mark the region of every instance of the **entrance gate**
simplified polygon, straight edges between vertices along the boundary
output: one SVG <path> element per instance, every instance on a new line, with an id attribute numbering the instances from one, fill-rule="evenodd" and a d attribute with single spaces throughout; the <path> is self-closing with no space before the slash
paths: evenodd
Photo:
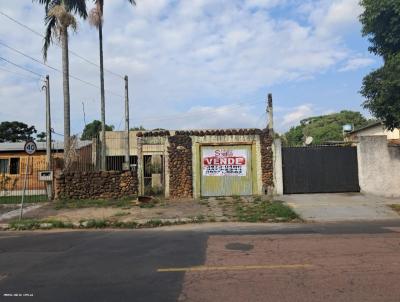
<path id="1" fill-rule="evenodd" d="M 357 147 L 339 146 L 311 146 L 309 147 L 282 147 L 282 154 L 284 193 L 284 194 L 305 193 L 324 193 L 347 192 L 359 192 L 360 190 L 358 179 L 357 152 Z"/>

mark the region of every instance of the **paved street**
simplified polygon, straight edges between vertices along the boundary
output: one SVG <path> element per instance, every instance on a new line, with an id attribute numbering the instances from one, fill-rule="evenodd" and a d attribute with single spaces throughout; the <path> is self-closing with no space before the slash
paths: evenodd
<path id="1" fill-rule="evenodd" d="M 66 232 L 0 232 L 0 301 L 400 301 L 400 289 L 397 285 L 400 275 L 400 220 L 383 222 L 327 224 L 216 224 L 173 227 L 153 230 Z M 26 295 L 19 298 L 10 295 Z"/>

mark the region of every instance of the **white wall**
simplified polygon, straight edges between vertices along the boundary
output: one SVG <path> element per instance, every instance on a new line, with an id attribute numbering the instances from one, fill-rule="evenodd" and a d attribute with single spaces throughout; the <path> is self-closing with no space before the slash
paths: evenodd
<path id="1" fill-rule="evenodd" d="M 380 136 L 363 136 L 359 137 L 359 142 L 357 147 L 358 155 L 359 183 L 362 192 L 388 197 L 400 197 L 400 147 L 388 146 L 387 136 L 382 135 Z"/>

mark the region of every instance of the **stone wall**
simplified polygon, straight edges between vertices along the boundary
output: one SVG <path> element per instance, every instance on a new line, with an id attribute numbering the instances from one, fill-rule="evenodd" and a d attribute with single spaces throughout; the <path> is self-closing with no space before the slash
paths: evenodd
<path id="1" fill-rule="evenodd" d="M 265 128 L 260 135 L 261 149 L 261 156 L 262 178 L 262 182 L 265 190 L 269 190 L 267 189 L 274 186 L 273 175 L 273 153 L 272 146 L 273 138 L 269 130 Z M 272 193 L 266 191 L 263 193 Z"/>
<path id="2" fill-rule="evenodd" d="M 136 195 L 138 191 L 138 182 L 136 173 L 132 172 L 106 171 L 101 172 L 65 172 L 56 176 L 55 183 L 55 199 L 99 199 L 122 198 L 127 196 Z"/>
<path id="3" fill-rule="evenodd" d="M 169 160 L 168 164 L 169 172 L 169 194 L 171 198 L 191 198 L 193 195 L 192 172 L 192 141 L 189 135 L 176 135 L 168 138 L 169 142 L 168 152 Z"/>

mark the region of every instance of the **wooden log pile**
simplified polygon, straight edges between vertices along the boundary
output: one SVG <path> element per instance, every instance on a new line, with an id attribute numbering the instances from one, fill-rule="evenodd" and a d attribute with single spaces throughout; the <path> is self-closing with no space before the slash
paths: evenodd
<path id="1" fill-rule="evenodd" d="M 186 135 L 177 135 L 169 137 L 169 141 L 170 145 L 168 148 L 169 159 L 170 187 L 170 196 L 173 198 L 190 198 L 193 196 L 192 173 L 192 141 L 190 137 Z"/>
<path id="2" fill-rule="evenodd" d="M 65 172 L 56 176 L 55 183 L 55 193 L 56 199 L 111 199 L 122 198 L 128 196 L 137 195 L 138 189 L 138 183 L 137 174 L 133 172 L 107 171 L 99 172 L 95 171 L 89 172 Z"/>
<path id="3" fill-rule="evenodd" d="M 262 182 L 265 189 L 274 185 L 273 180 L 273 153 L 272 146 L 273 140 L 272 133 L 266 129 L 264 130 L 263 130 L 260 136 L 261 148 L 261 152 L 262 174 Z"/>

